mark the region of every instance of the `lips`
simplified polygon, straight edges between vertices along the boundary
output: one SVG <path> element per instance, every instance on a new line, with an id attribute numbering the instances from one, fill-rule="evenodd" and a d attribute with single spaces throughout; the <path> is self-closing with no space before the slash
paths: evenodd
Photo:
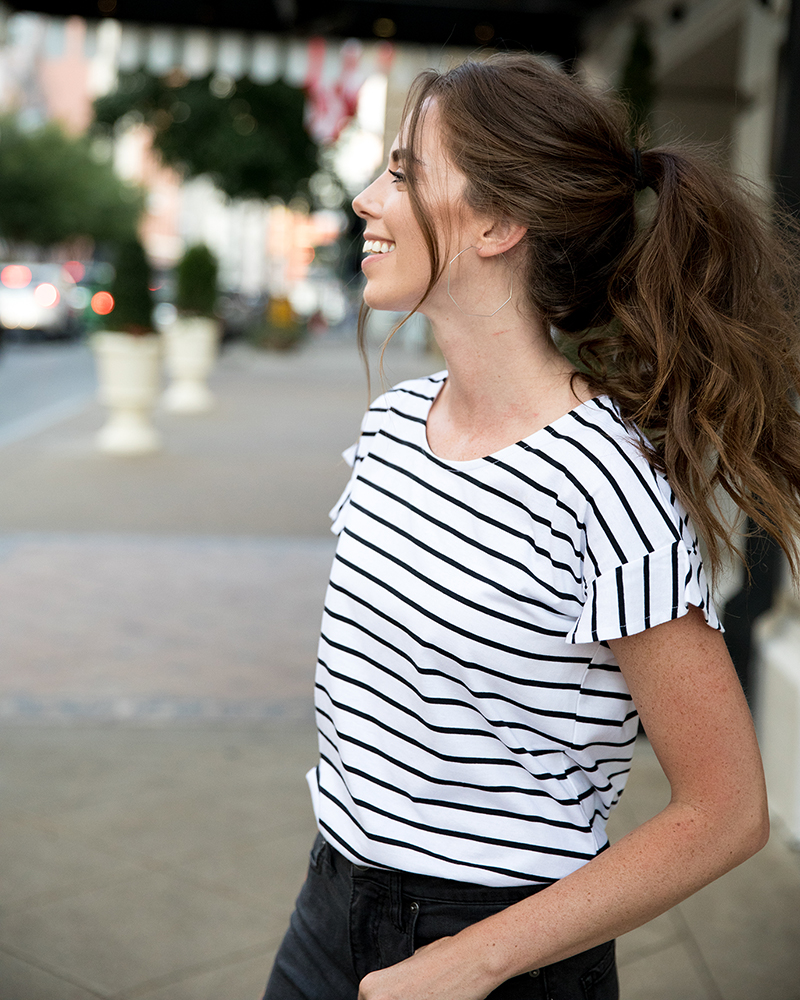
<path id="1" fill-rule="evenodd" d="M 373 254 L 385 254 L 394 251 L 395 247 L 394 242 L 368 239 L 364 241 L 363 252 Z"/>

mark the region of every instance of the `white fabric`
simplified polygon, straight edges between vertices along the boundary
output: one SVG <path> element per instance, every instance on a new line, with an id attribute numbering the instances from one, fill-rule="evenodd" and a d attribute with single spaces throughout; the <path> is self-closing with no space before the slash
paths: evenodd
<path id="1" fill-rule="evenodd" d="M 426 416 L 446 374 L 404 383 L 377 400 L 364 419 L 350 483 L 331 515 L 339 540 L 326 599 L 319 650 L 316 700 L 320 739 L 316 815 L 323 835 L 353 862 L 491 885 L 548 883 L 578 868 L 606 846 L 605 822 L 625 784 L 638 722 L 628 689 L 605 641 L 684 615 L 691 604 L 701 607 L 711 625 L 720 627 L 704 577 L 696 540 L 665 479 L 652 470 L 609 399 L 590 400 L 532 436 L 489 457 L 467 462 L 444 461 L 432 454 L 426 439 Z"/>

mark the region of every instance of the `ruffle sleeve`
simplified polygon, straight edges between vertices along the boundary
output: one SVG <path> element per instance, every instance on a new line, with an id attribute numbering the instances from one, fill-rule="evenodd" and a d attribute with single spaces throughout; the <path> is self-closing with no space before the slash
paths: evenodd
<path id="1" fill-rule="evenodd" d="M 343 452 L 342 457 L 352 470 L 347 485 L 329 514 L 332 522 L 330 531 L 339 536 L 344 527 L 351 494 L 356 481 L 361 463 L 368 454 L 373 440 L 379 431 L 388 408 L 386 393 L 374 401 L 363 418 L 358 441 Z"/>
<path id="2" fill-rule="evenodd" d="M 697 544 L 690 547 L 680 538 L 636 559 L 604 571 L 587 582 L 586 599 L 581 613 L 567 637 L 569 643 L 588 643 L 614 639 L 636 633 L 685 615 L 691 605 L 699 607 L 712 627 L 721 630 L 721 624 L 712 600 Z"/>
<path id="3" fill-rule="evenodd" d="M 356 464 L 358 449 L 358 443 L 352 445 L 342 453 L 342 457 L 351 469 L 351 475 L 344 490 L 334 506 L 328 513 L 331 520 L 331 531 L 338 536 L 343 529 L 346 509 L 352 490 L 354 480 L 356 476 Z"/>

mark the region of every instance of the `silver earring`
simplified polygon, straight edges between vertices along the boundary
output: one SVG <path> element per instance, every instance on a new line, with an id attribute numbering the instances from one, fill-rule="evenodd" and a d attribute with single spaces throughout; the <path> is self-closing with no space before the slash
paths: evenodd
<path id="1" fill-rule="evenodd" d="M 512 298 L 513 290 L 513 274 L 510 273 L 510 286 L 507 298 L 492 312 L 487 314 L 479 313 L 472 313 L 464 310 L 453 296 L 450 289 L 451 275 L 451 271 L 452 265 L 459 256 L 470 249 L 476 249 L 473 245 L 465 248 L 454 256 L 450 261 L 448 265 L 447 294 L 463 315 L 477 317 L 490 318 L 497 314 Z M 505 261 L 505 256 L 502 252 L 501 255 Z"/>

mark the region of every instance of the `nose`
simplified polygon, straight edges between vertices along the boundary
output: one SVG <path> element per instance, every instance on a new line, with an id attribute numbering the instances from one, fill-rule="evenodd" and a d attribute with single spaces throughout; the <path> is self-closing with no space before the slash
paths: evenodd
<path id="1" fill-rule="evenodd" d="M 362 219 L 375 218 L 380 214 L 381 207 L 378 199 L 377 180 L 356 195 L 352 202 L 353 211 Z"/>

